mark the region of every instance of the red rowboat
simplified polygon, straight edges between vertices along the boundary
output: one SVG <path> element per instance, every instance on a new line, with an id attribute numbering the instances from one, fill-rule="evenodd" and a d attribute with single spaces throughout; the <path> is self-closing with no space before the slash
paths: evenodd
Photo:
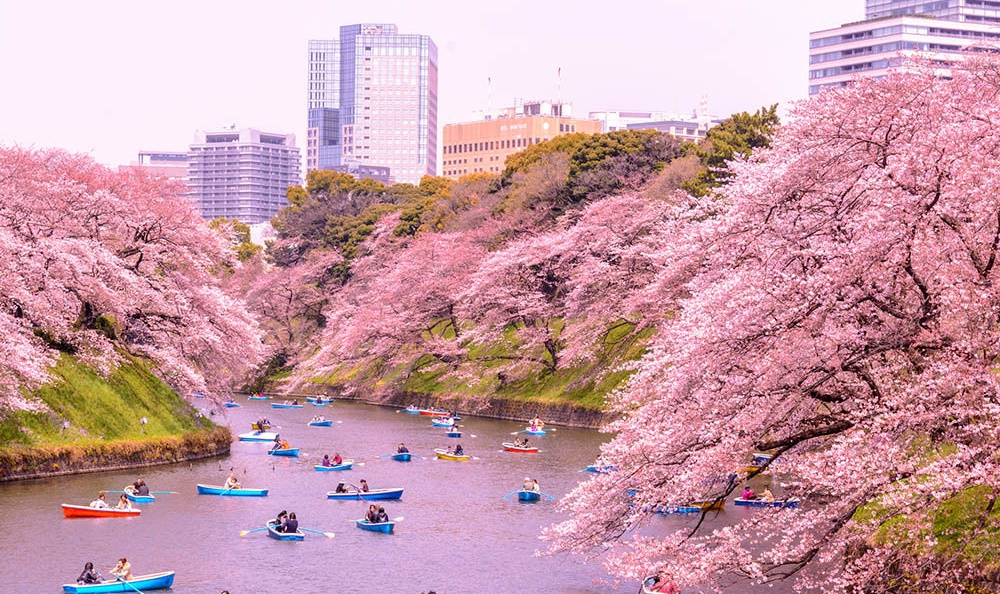
<path id="1" fill-rule="evenodd" d="M 89 506 L 81 505 L 62 504 L 61 507 L 66 518 L 91 517 L 115 517 L 138 516 L 142 513 L 140 509 L 123 510 L 112 508 L 94 508 Z"/>

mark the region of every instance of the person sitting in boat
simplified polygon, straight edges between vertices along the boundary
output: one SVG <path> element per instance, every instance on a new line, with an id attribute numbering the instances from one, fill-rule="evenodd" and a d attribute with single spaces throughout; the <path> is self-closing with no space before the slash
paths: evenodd
<path id="1" fill-rule="evenodd" d="M 397 448 L 397 453 L 409 453 L 409 451 L 405 444 L 401 442 Z"/>
<path id="2" fill-rule="evenodd" d="M 647 590 L 664 594 L 680 594 L 680 590 L 673 579 L 668 576 L 655 576 L 648 579 L 646 585 Z"/>
<path id="3" fill-rule="evenodd" d="M 92 508 L 96 508 L 100 509 L 107 508 L 108 506 L 105 493 L 103 491 L 98 494 L 98 498 L 94 500 L 88 505 Z"/>
<path id="4" fill-rule="evenodd" d="M 228 489 L 240 489 L 241 485 L 235 476 L 235 475 L 232 471 L 228 477 L 226 481 L 224 486 Z"/>
<path id="5" fill-rule="evenodd" d="M 118 560 L 118 561 L 115 567 L 109 572 L 120 579 L 125 581 L 133 579 L 133 576 L 131 572 L 131 565 L 124 556 Z"/>
<path id="6" fill-rule="evenodd" d="M 132 508 L 131 502 L 125 493 L 121 493 L 119 501 L 117 504 L 116 509 L 123 510 L 131 510 Z"/>
<path id="7" fill-rule="evenodd" d="M 85 567 L 83 571 L 77 579 L 77 583 L 81 585 L 98 583 L 103 579 L 99 572 L 94 567 L 93 563 L 89 561 L 85 563 Z"/>
<path id="8" fill-rule="evenodd" d="M 388 522 L 389 518 L 386 512 L 383 507 L 379 506 L 376 516 L 376 522 L 381 523 Z"/>
<path id="9" fill-rule="evenodd" d="M 526 491 L 531 491 L 533 484 L 532 479 L 529 477 L 525 477 L 522 485 L 522 489 Z"/>
<path id="10" fill-rule="evenodd" d="M 460 456 L 464 455 L 464 451 L 462 446 L 459 442 L 459 444 L 457 444 L 454 452 L 455 455 Z"/>
<path id="11" fill-rule="evenodd" d="M 526 448 L 528 445 L 528 439 L 526 438 L 515 438 L 514 445 L 517 447 L 522 448 Z"/>
<path id="12" fill-rule="evenodd" d="M 764 489 L 759 498 L 766 502 L 771 503 L 775 501 L 775 497 L 767 485 Z"/>
<path id="13" fill-rule="evenodd" d="M 298 405 L 299 404 L 297 400 L 298 399 L 293 399 L 292 403 L 290 404 L 294 405 Z"/>
<path id="14" fill-rule="evenodd" d="M 343 460 L 339 453 L 335 453 L 334 457 L 332 460 L 333 465 L 341 465 L 343 461 Z"/>
<path id="15" fill-rule="evenodd" d="M 336 485 L 335 493 L 347 493 L 348 491 L 344 482 L 339 482 L 337 486 Z"/>
<path id="16" fill-rule="evenodd" d="M 540 427 L 544 426 L 544 422 L 536 415 L 530 422 L 530 425 L 534 427 Z"/>
<path id="17" fill-rule="evenodd" d="M 373 523 L 377 522 L 378 516 L 378 510 L 375 504 L 371 504 L 365 518 L 369 522 Z"/>
<path id="18" fill-rule="evenodd" d="M 282 509 L 273 521 L 276 526 L 276 530 L 280 532 L 283 531 L 283 528 L 288 518 L 288 512 Z"/>
<path id="19" fill-rule="evenodd" d="M 137 478 L 135 482 L 129 487 L 133 495 L 145 496 L 149 496 L 149 487 L 145 483 L 142 478 Z"/>
<path id="20" fill-rule="evenodd" d="M 330 458 L 328 454 L 325 454 L 322 460 L 321 465 L 324 467 L 329 467 L 331 466 L 331 462 Z"/>
<path id="21" fill-rule="evenodd" d="M 538 482 L 537 479 L 532 479 L 532 484 L 529 490 L 535 493 L 540 493 L 540 487 Z"/>
<path id="22" fill-rule="evenodd" d="M 369 492 L 369 487 L 365 479 L 361 479 L 360 482 L 360 491 L 363 492 Z"/>
<path id="23" fill-rule="evenodd" d="M 747 500 L 757 499 L 757 494 L 752 490 L 749 484 L 747 484 L 742 492 L 742 499 Z"/>
<path id="24" fill-rule="evenodd" d="M 293 512 L 289 514 L 287 519 L 283 527 L 283 532 L 288 533 L 293 533 L 298 531 L 299 524 L 296 517 L 296 514 Z"/>
<path id="25" fill-rule="evenodd" d="M 325 421 L 325 416 L 321 415 L 319 415 L 316 417 L 316 421 L 321 422 Z"/>

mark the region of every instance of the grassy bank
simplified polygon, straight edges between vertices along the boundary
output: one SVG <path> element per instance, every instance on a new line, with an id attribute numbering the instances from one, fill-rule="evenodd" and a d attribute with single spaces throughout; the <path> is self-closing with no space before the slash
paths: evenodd
<path id="1" fill-rule="evenodd" d="M 4 411 L 0 423 L 0 480 L 69 472 L 138 466 L 177 461 L 226 453 L 231 439 L 228 429 L 217 427 L 150 372 L 141 361 L 130 359 L 106 379 L 64 353 L 52 371 L 55 381 L 34 393 L 45 406 L 41 411 Z"/>

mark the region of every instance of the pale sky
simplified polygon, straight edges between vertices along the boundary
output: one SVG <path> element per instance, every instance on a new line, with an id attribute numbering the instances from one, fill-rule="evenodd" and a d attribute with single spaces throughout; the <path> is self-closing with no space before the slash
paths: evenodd
<path id="1" fill-rule="evenodd" d="M 472 120 L 474 112 L 488 107 L 488 78 L 492 78 L 492 107 L 510 106 L 516 100 L 557 98 L 557 68 L 563 73 L 559 98 L 572 103 L 576 117 L 593 110 L 648 110 L 690 113 L 706 95 L 710 113 L 722 116 L 807 96 L 808 33 L 864 18 L 864 0 L 439 0 L 156 0 L 0 0 L 0 144 L 39 148 L 55 146 L 92 155 L 97 161 L 113 166 L 134 161 L 139 150 L 186 150 L 197 130 L 214 130 L 231 124 L 296 135 L 296 142 L 304 154 L 306 119 L 307 40 L 338 38 L 340 26 L 363 22 L 395 22 L 400 33 L 429 34 L 439 48 L 439 125 Z"/>

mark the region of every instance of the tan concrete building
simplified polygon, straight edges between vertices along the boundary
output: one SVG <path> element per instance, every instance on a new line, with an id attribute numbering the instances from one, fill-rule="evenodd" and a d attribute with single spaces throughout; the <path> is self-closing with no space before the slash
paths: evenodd
<path id="1" fill-rule="evenodd" d="M 530 102 L 514 108 L 507 108 L 478 121 L 445 125 L 443 129 L 442 177 L 457 179 L 464 175 L 476 173 L 499 173 L 503 171 L 506 158 L 530 146 L 563 134 L 577 132 L 590 134 L 601 132 L 602 122 L 594 120 L 569 118 L 570 110 L 569 105 L 547 102 Z"/>

